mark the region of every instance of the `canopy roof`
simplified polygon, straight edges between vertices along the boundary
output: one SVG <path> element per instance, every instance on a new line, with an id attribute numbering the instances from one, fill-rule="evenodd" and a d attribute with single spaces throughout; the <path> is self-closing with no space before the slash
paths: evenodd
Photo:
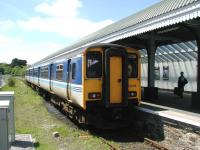
<path id="1" fill-rule="evenodd" d="M 67 47 L 48 56 L 40 61 L 38 62 L 44 62 L 49 61 L 58 55 L 64 55 L 70 52 L 70 53 L 84 47 L 97 43 L 108 43 L 139 35 L 143 35 L 145 33 L 156 30 L 168 27 L 200 17 L 200 0 L 163 0 L 139 12 L 127 17 L 108 26 L 89 35 L 81 39 L 75 43 Z M 165 51 L 166 47 L 160 47 L 156 55 L 160 55 L 161 51 Z M 167 49 L 171 49 L 175 46 L 179 47 L 178 50 L 182 49 L 178 46 L 184 45 L 182 44 L 179 45 L 167 46 Z M 184 60 L 184 54 L 181 54 L 181 59 Z M 179 55 L 179 53 L 175 53 L 174 56 L 175 57 Z M 169 29 L 172 30 L 174 29 Z"/>

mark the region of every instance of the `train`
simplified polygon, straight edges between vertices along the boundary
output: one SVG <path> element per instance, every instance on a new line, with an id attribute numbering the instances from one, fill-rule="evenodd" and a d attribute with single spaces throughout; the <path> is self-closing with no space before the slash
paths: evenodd
<path id="1" fill-rule="evenodd" d="M 127 124 L 130 120 L 130 115 L 135 106 L 139 106 L 141 99 L 141 73 L 140 54 L 138 50 L 124 46 L 113 44 L 96 44 L 85 47 L 82 47 L 74 50 L 66 49 L 64 51 L 55 53 L 30 66 L 26 71 L 25 81 L 54 104 L 70 118 L 81 124 L 85 124 L 92 125 L 97 127 L 104 128 L 111 126 Z"/>

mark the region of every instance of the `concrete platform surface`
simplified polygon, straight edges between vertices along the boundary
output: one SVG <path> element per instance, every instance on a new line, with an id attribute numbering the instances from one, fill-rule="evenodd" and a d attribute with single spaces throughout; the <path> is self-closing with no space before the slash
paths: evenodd
<path id="1" fill-rule="evenodd" d="M 199 113 L 195 113 L 178 109 L 168 107 L 155 104 L 147 102 L 143 102 L 140 104 L 142 105 L 136 108 L 142 111 L 156 115 L 170 119 L 180 122 L 185 123 L 189 125 L 195 126 L 199 128 L 200 128 L 200 115 Z"/>
<path id="2" fill-rule="evenodd" d="M 12 143 L 11 148 L 10 150 L 34 150 L 33 141 L 32 136 L 29 134 L 18 134 L 16 135 L 15 136 L 15 141 L 16 142 Z"/>

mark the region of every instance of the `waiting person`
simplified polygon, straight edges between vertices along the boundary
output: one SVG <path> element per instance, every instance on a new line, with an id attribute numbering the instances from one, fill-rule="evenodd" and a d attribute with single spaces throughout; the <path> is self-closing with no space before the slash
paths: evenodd
<path id="1" fill-rule="evenodd" d="M 178 79 L 178 87 L 179 95 L 182 99 L 183 98 L 184 86 L 189 82 L 187 80 L 184 76 L 184 72 L 182 72 L 181 71 L 180 76 Z"/>

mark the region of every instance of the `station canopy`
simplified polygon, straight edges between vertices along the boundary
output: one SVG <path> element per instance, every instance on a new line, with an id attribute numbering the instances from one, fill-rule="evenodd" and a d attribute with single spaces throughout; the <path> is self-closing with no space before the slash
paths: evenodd
<path id="1" fill-rule="evenodd" d="M 178 61 L 197 60 L 197 49 L 194 35 L 191 31 L 191 29 L 198 29 L 200 25 L 200 0 L 161 0 L 161 1 L 139 12 L 129 16 L 112 24 L 97 31 L 83 38 L 71 45 L 48 56 L 39 62 L 44 62 L 55 58 L 58 54 L 59 56 L 76 51 L 78 49 L 97 43 L 111 43 L 120 44 L 140 49 L 142 57 L 143 62 L 147 61 L 147 54 L 145 48 L 148 39 L 153 36 L 156 42 L 157 47 L 156 56 L 156 62 L 174 61 Z"/>

